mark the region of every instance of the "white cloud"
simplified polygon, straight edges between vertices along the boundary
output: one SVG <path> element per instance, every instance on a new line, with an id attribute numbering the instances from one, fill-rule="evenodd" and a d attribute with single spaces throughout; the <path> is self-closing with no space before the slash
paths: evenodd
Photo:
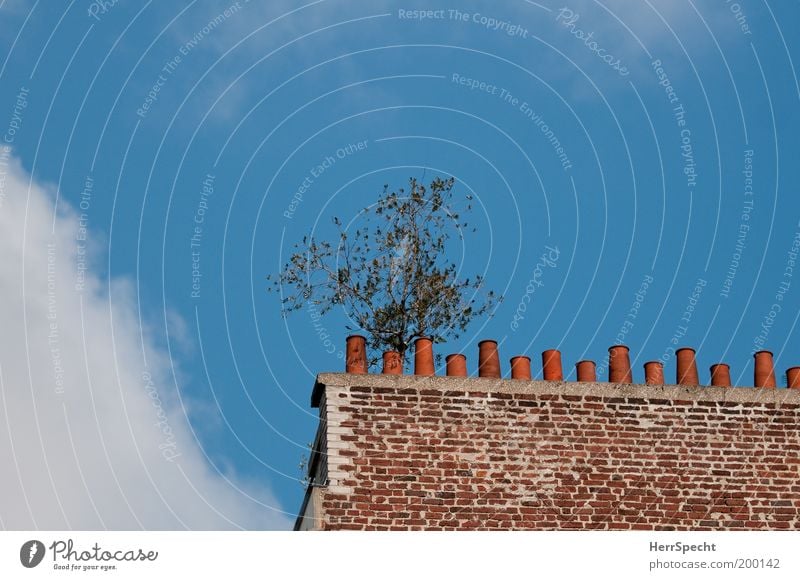
<path id="1" fill-rule="evenodd" d="M 280 512 L 276 501 L 264 484 L 245 483 L 228 473 L 224 476 L 214 470 L 206 460 L 175 395 L 176 389 L 166 353 L 160 352 L 146 333 L 142 342 L 132 283 L 115 279 L 110 288 L 88 270 L 83 290 L 77 290 L 79 215 L 65 207 L 53 221 L 53 192 L 32 180 L 14 159 L 0 159 L 0 247 L 4 248 L 0 269 L 0 458 L 0 529 L 165 529 L 288 528 L 291 517 Z"/>

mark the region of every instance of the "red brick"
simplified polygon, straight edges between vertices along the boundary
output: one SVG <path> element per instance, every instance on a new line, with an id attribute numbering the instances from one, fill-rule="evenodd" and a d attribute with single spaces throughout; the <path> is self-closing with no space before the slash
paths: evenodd
<path id="1" fill-rule="evenodd" d="M 330 453 L 340 461 L 325 466 L 334 489 L 347 489 L 347 494 L 331 493 L 323 486 L 320 509 L 324 529 L 582 529 L 639 530 L 800 529 L 800 486 L 797 482 L 800 459 L 799 404 L 792 403 L 689 401 L 664 399 L 663 390 L 639 386 L 635 397 L 598 397 L 588 385 L 583 394 L 520 393 L 352 386 L 325 393 L 321 418 L 335 410 L 336 426 L 352 429 Z"/>

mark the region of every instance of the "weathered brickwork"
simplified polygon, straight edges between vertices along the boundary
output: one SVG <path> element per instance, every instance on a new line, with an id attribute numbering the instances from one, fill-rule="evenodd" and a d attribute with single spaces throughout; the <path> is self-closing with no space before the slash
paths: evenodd
<path id="1" fill-rule="evenodd" d="M 461 378 L 320 374 L 313 402 L 320 407 L 322 437 L 327 453 L 317 453 L 312 464 L 312 476 L 317 475 L 315 513 L 307 513 L 304 527 L 329 530 L 440 529 L 602 529 L 639 530 L 800 529 L 800 393 L 784 389 L 685 387 L 536 382 Z"/>

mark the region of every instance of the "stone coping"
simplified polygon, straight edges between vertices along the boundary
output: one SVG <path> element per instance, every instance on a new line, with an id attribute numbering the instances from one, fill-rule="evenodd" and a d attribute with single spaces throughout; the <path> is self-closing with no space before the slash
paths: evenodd
<path id="1" fill-rule="evenodd" d="M 319 373 L 311 397 L 311 407 L 318 407 L 326 386 L 347 388 L 352 387 L 407 389 L 430 389 L 446 391 L 588 396 L 654 399 L 677 401 L 696 401 L 800 405 L 800 389 L 775 388 L 689 386 L 681 385 L 659 385 L 621 384 L 601 382 L 585 383 L 576 382 L 530 381 L 515 379 L 502 379 L 467 377 L 334 373 Z"/>

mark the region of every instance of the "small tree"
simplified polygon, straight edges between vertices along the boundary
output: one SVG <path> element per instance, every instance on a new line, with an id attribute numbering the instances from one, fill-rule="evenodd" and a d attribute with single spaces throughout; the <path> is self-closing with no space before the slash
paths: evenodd
<path id="1" fill-rule="evenodd" d="M 273 281 L 272 291 L 287 286 L 291 291 L 282 298 L 284 313 L 297 310 L 308 304 L 314 304 L 322 315 L 341 305 L 357 326 L 368 334 L 368 344 L 374 350 L 396 350 L 404 357 L 416 337 L 429 337 L 435 342 L 443 342 L 446 337 L 458 338 L 474 317 L 485 314 L 499 300 L 491 290 L 479 297 L 483 284 L 483 277 L 457 279 L 457 265 L 446 258 L 446 243 L 454 230 L 461 238 L 468 225 L 453 208 L 453 179 L 434 178 L 428 189 L 411 178 L 408 190 L 389 191 L 388 185 L 375 204 L 364 210 L 364 223 L 351 233 L 345 230 L 339 218 L 333 218 L 339 232 L 336 244 L 307 237 L 294 246 L 295 251 L 278 276 L 267 278 Z M 466 210 L 471 211 L 471 196 L 467 196 Z"/>

